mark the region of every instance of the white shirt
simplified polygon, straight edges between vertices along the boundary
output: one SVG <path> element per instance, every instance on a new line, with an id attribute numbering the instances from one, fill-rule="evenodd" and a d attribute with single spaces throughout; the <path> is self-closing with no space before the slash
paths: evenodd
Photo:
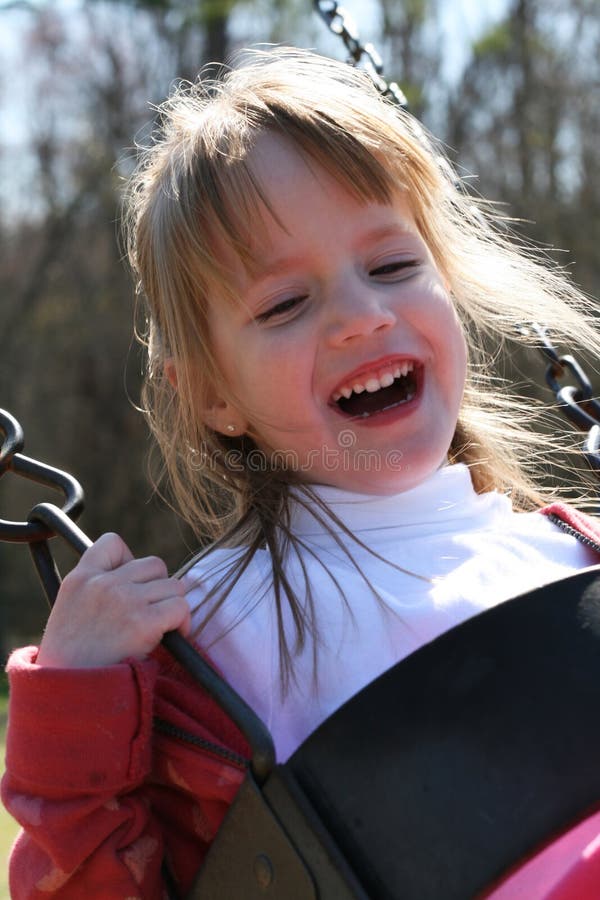
<path id="1" fill-rule="evenodd" d="M 315 603 L 319 638 L 315 679 L 312 641 L 294 659 L 294 676 L 284 697 L 281 690 L 278 635 L 268 551 L 260 551 L 201 636 L 201 644 L 229 682 L 263 720 L 273 735 L 278 761 L 283 762 L 321 722 L 368 683 L 422 645 L 475 614 L 523 592 L 564 577 L 597 562 L 597 555 L 539 513 L 513 513 L 509 498 L 495 492 L 476 494 L 467 467 L 461 464 L 442 468 L 415 489 L 392 496 L 370 496 L 325 486 L 315 486 L 316 493 L 355 536 L 370 549 L 364 549 L 331 522 L 335 536 L 315 520 L 310 511 L 294 506 L 292 529 L 307 545 L 300 560 L 292 553 L 285 570 L 301 598 L 306 594 L 302 565 L 306 567 Z M 240 551 L 218 549 L 202 559 L 185 575 L 195 624 L 202 618 L 196 610 L 206 593 Z M 285 630 L 292 643 L 295 634 L 288 609 L 284 610 Z M 335 538 L 342 542 L 356 564 L 352 563 Z M 344 588 L 344 601 L 331 576 Z"/>

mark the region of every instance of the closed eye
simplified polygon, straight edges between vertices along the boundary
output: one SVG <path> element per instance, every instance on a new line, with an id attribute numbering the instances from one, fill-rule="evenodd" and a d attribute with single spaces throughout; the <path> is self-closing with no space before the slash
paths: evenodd
<path id="1" fill-rule="evenodd" d="M 289 298 L 278 303 L 264 312 L 255 317 L 258 322 L 264 322 L 269 320 L 272 318 L 284 315 L 293 310 L 305 300 L 307 299 L 306 295 Z"/>
<path id="2" fill-rule="evenodd" d="M 407 273 L 412 269 L 416 268 L 419 264 L 419 260 L 415 259 L 406 259 L 404 260 L 395 260 L 376 267 L 376 268 L 369 270 L 369 275 L 372 276 L 379 277 L 389 275 L 396 275 L 400 273 Z"/>

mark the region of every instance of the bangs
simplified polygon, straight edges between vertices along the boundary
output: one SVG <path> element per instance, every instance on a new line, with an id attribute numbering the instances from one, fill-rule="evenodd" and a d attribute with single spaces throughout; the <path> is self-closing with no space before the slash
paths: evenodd
<path id="1" fill-rule="evenodd" d="M 218 271 L 214 273 L 220 281 L 227 275 L 220 262 L 224 245 L 236 255 L 247 269 L 251 270 L 260 262 L 252 248 L 267 214 L 281 227 L 283 226 L 267 196 L 268 186 L 257 177 L 252 166 L 252 151 L 261 135 L 269 133 L 281 137 L 302 156 L 310 169 L 321 168 L 359 203 L 390 203 L 395 193 L 405 187 L 390 165 L 357 138 L 325 119 L 315 116 L 315 121 L 298 121 L 278 111 L 265 128 L 251 128 L 242 154 L 239 144 L 239 131 L 236 135 L 237 153 L 235 157 L 221 151 L 210 158 L 202 158 L 203 173 L 197 173 L 197 184 L 202 187 L 203 199 L 199 198 L 200 226 L 212 250 L 212 256 Z"/>

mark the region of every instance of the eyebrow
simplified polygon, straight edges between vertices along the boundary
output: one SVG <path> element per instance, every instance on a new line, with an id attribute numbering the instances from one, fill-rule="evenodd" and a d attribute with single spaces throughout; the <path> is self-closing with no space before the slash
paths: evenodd
<path id="1" fill-rule="evenodd" d="M 278 257 L 271 260 L 264 261 L 261 259 L 254 260 L 249 267 L 249 271 L 256 280 L 263 280 L 267 278 L 283 274 L 287 271 L 301 265 L 303 257 L 291 255 L 291 256 Z"/>
<path id="2" fill-rule="evenodd" d="M 394 222 L 372 229 L 368 232 L 360 237 L 359 243 L 370 243 L 374 241 L 397 235 L 405 237 L 419 237 L 418 233 L 415 229 L 404 225 L 398 222 Z"/>

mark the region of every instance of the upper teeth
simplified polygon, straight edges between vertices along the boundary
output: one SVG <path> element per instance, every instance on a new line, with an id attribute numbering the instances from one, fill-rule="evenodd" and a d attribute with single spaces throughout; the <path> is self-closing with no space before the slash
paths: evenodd
<path id="1" fill-rule="evenodd" d="M 366 373 L 360 380 L 357 379 L 342 385 L 333 393 L 332 398 L 336 403 L 342 396 L 347 399 L 351 398 L 352 393 L 359 394 L 365 391 L 372 393 L 382 388 L 390 386 L 396 378 L 406 375 L 414 369 L 414 363 L 411 361 L 406 361 L 393 367 L 389 367 L 373 372 Z"/>

